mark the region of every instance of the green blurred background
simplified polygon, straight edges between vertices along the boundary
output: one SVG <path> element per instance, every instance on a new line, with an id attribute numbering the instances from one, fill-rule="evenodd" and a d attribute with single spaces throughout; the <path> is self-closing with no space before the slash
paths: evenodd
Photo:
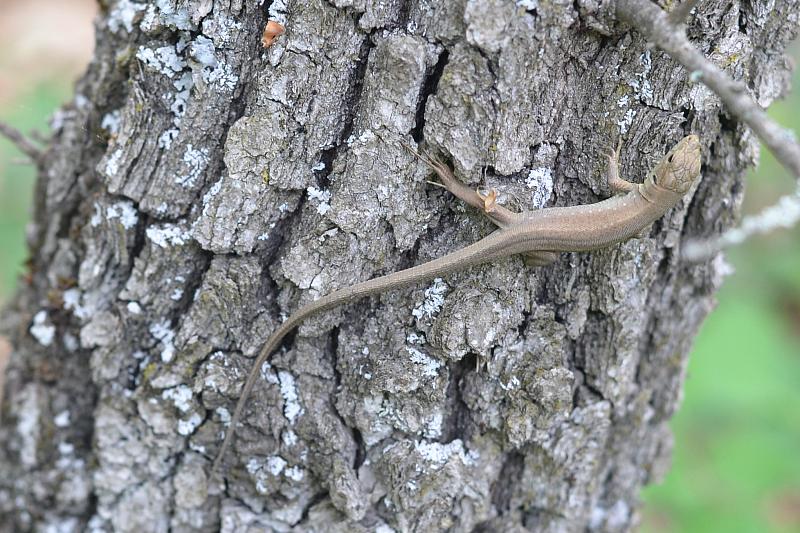
<path id="1" fill-rule="evenodd" d="M 718 296 L 719 306 L 705 322 L 692 355 L 682 408 L 674 420 L 675 444 L 673 466 L 664 483 L 645 490 L 644 532 L 800 532 L 800 230 L 794 229 L 754 239 L 727 255 L 737 272 L 728 278 Z M 72 96 L 72 82 L 83 69 L 91 52 L 94 1 L 3 0 L 3 19 L 0 23 L 0 119 L 24 131 L 46 131 L 48 118 L 57 107 Z M 30 209 L 35 169 L 3 138 L 0 142 L 0 302 L 8 300 L 21 273 L 25 257 L 24 232 Z M 793 191 L 794 183 L 766 151 L 762 151 L 762 165 L 748 177 L 745 211 L 751 213 L 773 202 L 780 195 Z M 800 76 L 796 72 L 794 85 L 798 88 L 787 100 L 775 103 L 769 112 L 787 127 L 800 126 Z M 58 25 L 51 27 L 38 15 L 43 10 L 64 12 L 50 19 Z M 70 44 L 66 44 L 60 28 L 70 27 Z M 793 56 L 800 59 L 800 47 L 793 46 Z"/>

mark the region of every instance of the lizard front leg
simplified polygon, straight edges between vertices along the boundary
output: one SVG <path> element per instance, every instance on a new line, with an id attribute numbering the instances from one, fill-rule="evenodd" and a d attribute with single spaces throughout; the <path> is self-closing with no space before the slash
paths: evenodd
<path id="1" fill-rule="evenodd" d="M 607 156 L 608 160 L 607 181 L 609 188 L 616 194 L 626 194 L 637 188 L 638 184 L 625 180 L 620 177 L 619 164 L 619 157 L 622 146 L 622 138 L 620 137 L 617 148 L 611 151 Z M 640 230 L 635 237 L 638 238 L 645 238 L 649 235 L 652 225 L 648 225 Z"/>
<path id="2" fill-rule="evenodd" d="M 608 161 L 607 180 L 608 185 L 614 194 L 624 194 L 633 190 L 638 185 L 620 178 L 619 163 L 619 157 L 622 146 L 622 138 L 620 138 L 616 149 L 607 154 Z"/>

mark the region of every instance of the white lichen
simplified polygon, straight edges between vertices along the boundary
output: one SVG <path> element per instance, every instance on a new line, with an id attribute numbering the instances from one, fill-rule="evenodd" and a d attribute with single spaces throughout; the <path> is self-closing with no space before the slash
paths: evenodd
<path id="1" fill-rule="evenodd" d="M 533 208 L 543 208 L 548 201 L 552 193 L 553 187 L 553 182 L 552 169 L 545 167 L 538 167 L 530 171 L 525 181 L 527 188 L 533 191 L 531 199 Z"/>
<path id="2" fill-rule="evenodd" d="M 194 29 L 189 12 L 185 7 L 175 8 L 175 3 L 171 0 L 156 0 L 155 3 L 159 10 L 158 17 L 159 22 L 164 25 L 179 30 L 187 31 Z"/>
<path id="3" fill-rule="evenodd" d="M 138 212 L 132 202 L 127 200 L 124 200 L 109 206 L 106 210 L 106 216 L 108 220 L 118 219 L 121 225 L 126 229 L 131 229 L 135 227 L 138 222 Z"/>
<path id="4" fill-rule="evenodd" d="M 280 382 L 275 372 L 273 372 L 272 367 L 268 362 L 264 362 L 260 370 L 260 374 L 262 378 L 267 382 L 271 384 L 279 384 Z"/>
<path id="5" fill-rule="evenodd" d="M 162 345 L 161 358 L 162 362 L 167 363 L 171 362 L 175 354 L 176 350 L 174 344 L 175 332 L 171 329 L 169 320 L 166 319 L 160 322 L 152 324 L 149 329 L 150 334 L 156 339 L 160 341 Z"/>
<path id="6" fill-rule="evenodd" d="M 120 131 L 121 121 L 121 111 L 118 109 L 104 115 L 101 122 L 101 127 L 105 130 L 111 135 L 118 135 Z"/>
<path id="7" fill-rule="evenodd" d="M 276 477 L 280 475 L 288 463 L 284 459 L 279 456 L 269 456 L 267 460 L 266 468 L 272 475 Z"/>
<path id="8" fill-rule="evenodd" d="M 444 297 L 449 288 L 442 278 L 435 278 L 431 286 L 426 289 L 424 295 L 424 300 L 416 306 L 412 311 L 412 315 L 418 319 L 427 318 L 431 318 L 439 312 L 444 303 Z"/>
<path id="9" fill-rule="evenodd" d="M 238 82 L 238 76 L 233 72 L 233 67 L 219 58 L 216 53 L 216 48 L 214 42 L 206 36 L 198 36 L 191 44 L 189 48 L 191 57 L 196 61 L 199 66 L 202 79 L 208 85 L 214 85 L 219 89 L 230 91 L 234 90 Z"/>
<path id="10" fill-rule="evenodd" d="M 415 451 L 426 461 L 435 467 L 444 465 L 454 456 L 463 464 L 469 466 L 474 464 L 479 457 L 476 452 L 471 452 L 467 453 L 462 441 L 458 438 L 446 444 L 436 442 L 428 442 L 423 440 L 415 442 Z"/>
<path id="11" fill-rule="evenodd" d="M 123 153 L 123 149 L 118 149 L 113 152 L 111 156 L 107 159 L 105 167 L 105 174 L 109 177 L 113 177 L 118 174 Z"/>
<path id="12" fill-rule="evenodd" d="M 429 439 L 437 439 L 441 437 L 443 428 L 444 418 L 443 413 L 437 410 L 426 423 L 424 428 L 423 435 Z"/>
<path id="13" fill-rule="evenodd" d="M 539 6 L 538 4 L 538 0 L 516 0 L 516 4 L 517 6 L 527 10 L 537 10 Z"/>
<path id="14" fill-rule="evenodd" d="M 179 385 L 179 386 L 162 391 L 162 398 L 166 400 L 171 400 L 177 409 L 183 413 L 187 412 L 191 409 L 192 405 L 191 401 L 193 397 L 193 392 L 187 385 Z"/>
<path id="15" fill-rule="evenodd" d="M 442 365 L 440 361 L 432 358 L 416 348 L 407 345 L 405 348 L 407 352 L 411 357 L 411 361 L 420 366 L 421 366 L 421 374 L 426 377 L 435 377 L 437 376 Z"/>
<path id="16" fill-rule="evenodd" d="M 72 455 L 75 449 L 74 445 L 67 442 L 58 442 L 58 450 L 60 455 L 65 456 Z"/>
<path id="17" fill-rule="evenodd" d="M 244 28 L 242 23 L 215 10 L 212 17 L 207 17 L 203 22 L 203 34 L 211 36 L 218 47 L 229 45 L 234 37 L 234 33 L 238 33 Z"/>
<path id="18" fill-rule="evenodd" d="M 269 19 L 277 22 L 283 25 L 287 25 L 287 9 L 286 0 L 273 0 L 270 5 L 268 13 L 269 15 Z"/>
<path id="19" fill-rule="evenodd" d="M 202 422 L 202 418 L 198 413 L 194 413 L 186 420 L 179 420 L 177 430 L 180 435 L 186 436 L 190 435 L 199 427 Z"/>
<path id="20" fill-rule="evenodd" d="M 109 13 L 107 18 L 109 29 L 114 33 L 118 33 L 122 27 L 129 33 L 133 31 L 133 23 L 138 14 L 146 8 L 146 4 L 135 2 L 128 0 L 118 0 Z"/>
<path id="21" fill-rule="evenodd" d="M 295 379 L 293 375 L 281 369 L 278 373 L 278 378 L 280 382 L 280 386 L 281 394 L 284 400 L 284 415 L 290 424 L 294 424 L 297 418 L 305 412 L 299 401 Z"/>
<path id="22" fill-rule="evenodd" d="M 617 123 L 617 124 L 620 129 L 620 134 L 623 135 L 627 133 L 637 113 L 634 109 L 628 109 L 623 116 Z"/>
<path id="23" fill-rule="evenodd" d="M 180 175 L 175 178 L 175 183 L 185 187 L 194 187 L 198 179 L 207 166 L 209 161 L 209 152 L 208 148 L 204 148 L 194 149 L 191 143 L 186 146 L 183 158 L 183 160 L 188 170 L 187 174 Z"/>
<path id="24" fill-rule="evenodd" d="M 301 467 L 297 466 L 292 466 L 294 467 L 287 468 L 284 472 L 285 477 L 292 480 L 296 482 L 302 481 L 304 477 L 304 471 Z"/>
<path id="25" fill-rule="evenodd" d="M 65 410 L 60 412 L 53 418 L 53 422 L 56 427 L 61 428 L 68 427 L 70 424 L 70 410 Z"/>
<path id="26" fill-rule="evenodd" d="M 173 82 L 173 85 L 177 91 L 170 108 L 175 118 L 173 122 L 176 126 L 180 126 L 180 118 L 184 116 L 188 106 L 188 102 L 194 85 L 194 81 L 191 72 L 186 72 Z"/>
<path id="27" fill-rule="evenodd" d="M 152 242 L 162 248 L 167 248 L 170 246 L 182 246 L 186 244 L 190 241 L 191 237 L 190 233 L 183 227 L 175 224 L 167 223 L 150 226 L 146 231 L 146 235 Z"/>
<path id="28" fill-rule="evenodd" d="M 158 147 L 167 150 L 171 148 L 172 144 L 178 137 L 180 130 L 176 128 L 170 128 L 162 133 L 159 137 L 158 142 Z"/>
<path id="29" fill-rule="evenodd" d="M 47 311 L 41 310 L 34 316 L 32 324 L 29 330 L 30 334 L 43 346 L 50 346 L 54 340 L 56 329 L 54 325 L 48 323 L 48 315 Z"/>
<path id="30" fill-rule="evenodd" d="M 499 380 L 499 384 L 502 390 L 507 391 L 518 390 L 521 384 L 517 376 L 512 376 L 506 384 Z"/>
<path id="31" fill-rule="evenodd" d="M 135 56 L 142 61 L 145 65 L 167 77 L 171 78 L 182 71 L 187 67 L 186 61 L 178 55 L 175 46 L 165 46 L 154 49 L 144 46 L 140 46 Z"/>
<path id="32" fill-rule="evenodd" d="M 307 188 L 308 199 L 318 202 L 317 211 L 320 215 L 325 215 L 329 211 L 331 207 L 329 203 L 331 198 L 331 191 L 320 189 L 312 186 Z"/>
<path id="33" fill-rule="evenodd" d="M 287 429 L 283 431 L 281 436 L 284 446 L 289 447 L 293 446 L 298 442 L 298 438 L 295 432 L 290 429 Z"/>
<path id="34" fill-rule="evenodd" d="M 220 406 L 215 409 L 215 412 L 219 418 L 220 422 L 226 427 L 230 425 L 231 419 L 231 415 L 230 411 L 226 408 Z"/>
<path id="35" fill-rule="evenodd" d="M 215 67 L 218 63 L 215 51 L 215 46 L 212 40 L 207 37 L 200 35 L 192 42 L 189 48 L 191 56 L 200 64 L 207 67 Z"/>
<path id="36" fill-rule="evenodd" d="M 77 350 L 79 346 L 79 342 L 77 338 L 73 335 L 69 333 L 65 333 L 63 337 L 63 342 L 64 346 L 69 352 L 73 353 Z"/>
<path id="37" fill-rule="evenodd" d="M 173 142 L 179 137 L 182 118 L 186 113 L 194 84 L 192 73 L 187 71 L 172 82 L 177 92 L 172 97 L 172 101 L 170 105 L 170 110 L 173 116 L 173 127 L 166 130 L 160 135 L 158 142 L 158 146 L 165 150 L 169 150 L 172 146 Z"/>
<path id="38" fill-rule="evenodd" d="M 642 66 L 642 71 L 636 74 L 637 78 L 629 81 L 629 85 L 636 91 L 640 99 L 646 103 L 652 99 L 653 95 L 652 85 L 648 78 L 649 75 L 652 69 L 652 62 L 650 50 L 648 49 L 641 55 L 639 59 Z"/>
<path id="39" fill-rule="evenodd" d="M 20 438 L 19 459 L 23 466 L 32 467 L 37 464 L 36 455 L 40 429 L 39 423 L 40 409 L 38 394 L 38 387 L 34 384 L 29 384 L 17 395 L 21 406 L 17 412 L 17 421 L 16 430 Z"/>
<path id="40" fill-rule="evenodd" d="M 74 287 L 64 291 L 62 294 L 63 308 L 68 311 L 70 311 L 78 318 L 83 319 L 88 317 L 90 313 L 82 304 L 83 293 L 79 289 Z"/>
<path id="41" fill-rule="evenodd" d="M 222 188 L 224 177 L 220 177 L 220 179 L 213 184 L 203 196 L 202 201 L 203 209 L 202 211 L 203 217 L 208 217 L 212 215 L 211 210 L 212 202 L 213 198 L 218 195 Z"/>

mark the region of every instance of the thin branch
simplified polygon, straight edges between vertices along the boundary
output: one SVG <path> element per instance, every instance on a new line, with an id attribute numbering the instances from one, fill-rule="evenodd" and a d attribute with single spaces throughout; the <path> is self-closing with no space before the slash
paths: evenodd
<path id="1" fill-rule="evenodd" d="M 733 80 L 724 72 L 704 57 L 690 42 L 681 28 L 671 23 L 667 14 L 649 0 L 617 0 L 617 15 L 624 20 L 635 27 L 645 36 L 691 72 L 693 77 L 697 78 L 719 96 L 731 113 L 751 127 L 780 161 L 795 177 L 800 178 L 800 146 L 795 141 L 791 133 L 770 119 L 766 114 L 750 96 L 742 83 Z"/>
<path id="2" fill-rule="evenodd" d="M 41 163 L 43 155 L 43 151 L 29 140 L 19 131 L 6 123 L 0 122 L 0 134 L 8 139 L 21 151 L 31 159 L 37 166 Z"/>
<path id="3" fill-rule="evenodd" d="M 703 83 L 718 95 L 730 113 L 749 126 L 772 152 L 780 163 L 800 182 L 800 147 L 793 133 L 770 119 L 764 111 L 749 95 L 743 83 L 734 80 L 706 58 L 690 43 L 681 24 L 675 24 L 665 12 L 649 0 L 617 0 L 616 11 L 618 17 L 634 27 L 652 42 L 691 72 L 691 77 Z M 800 201 L 800 186 L 795 194 L 782 198 L 779 203 L 765 210 L 761 214 L 746 218 L 741 227 L 733 229 L 713 241 L 692 243 L 689 247 L 693 259 L 700 259 L 728 245 L 737 243 L 756 233 L 762 233 L 778 227 L 789 227 L 798 221 L 800 217 L 790 216 L 795 210 L 788 208 Z M 688 0 L 677 9 L 684 8 L 694 0 Z M 707 254 L 703 257 L 700 250 L 708 250 Z M 785 216 L 782 220 L 777 214 Z"/>
<path id="4" fill-rule="evenodd" d="M 669 14 L 670 22 L 675 25 L 683 24 L 688 20 L 691 10 L 695 7 L 699 0 L 683 0 L 679 5 L 675 6 Z"/>
<path id="5" fill-rule="evenodd" d="M 800 190 L 794 194 L 782 196 L 775 204 L 766 208 L 759 214 L 744 217 L 740 226 L 729 230 L 717 238 L 708 240 L 696 240 L 687 242 L 683 248 L 683 256 L 690 261 L 699 261 L 707 259 L 722 249 L 741 243 L 752 235 L 763 234 L 780 227 L 789 228 L 800 222 Z"/>

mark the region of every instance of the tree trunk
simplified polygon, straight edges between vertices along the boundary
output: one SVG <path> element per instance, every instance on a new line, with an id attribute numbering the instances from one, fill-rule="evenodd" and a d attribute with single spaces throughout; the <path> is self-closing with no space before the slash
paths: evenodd
<path id="1" fill-rule="evenodd" d="M 39 177 L 29 273 L 1 323 L 16 347 L 7 374 L 0 438 L 0 520 L 8 530 L 109 531 L 430 531 L 625 531 L 637 524 L 640 487 L 660 477 L 668 467 L 671 439 L 668 422 L 678 406 L 689 349 L 726 269 L 722 258 L 700 265 L 682 262 L 679 251 L 685 238 L 715 234 L 732 225 L 741 196 L 743 170 L 758 153 L 752 134 L 729 116 L 712 93 L 630 29 L 615 24 L 603 2 L 467 0 L 290 0 L 259 5 L 251 1 L 111 0 L 97 20 L 97 50 L 74 100 L 55 116 L 55 134 Z M 517 257 L 343 307 L 307 322 L 264 367 L 222 477 L 209 469 L 252 360 L 271 331 L 300 304 L 344 286 L 453 252 L 493 230 L 484 217 L 426 182 L 429 173 L 399 142 L 420 142 L 445 155 L 465 182 L 497 189 L 501 203 L 522 210 L 596 202 L 607 195 L 605 154 L 623 137 L 622 173 L 636 182 L 680 136 L 698 132 L 704 143 L 704 179 L 692 194 L 643 236 L 602 252 L 563 254 L 553 266 L 530 269 Z M 797 2 L 707 0 L 696 9 L 688 30 L 696 45 L 767 104 L 788 89 L 788 64 L 782 51 L 797 29 Z M 265 50 L 259 40 L 268 17 L 285 25 L 287 31 Z"/>

